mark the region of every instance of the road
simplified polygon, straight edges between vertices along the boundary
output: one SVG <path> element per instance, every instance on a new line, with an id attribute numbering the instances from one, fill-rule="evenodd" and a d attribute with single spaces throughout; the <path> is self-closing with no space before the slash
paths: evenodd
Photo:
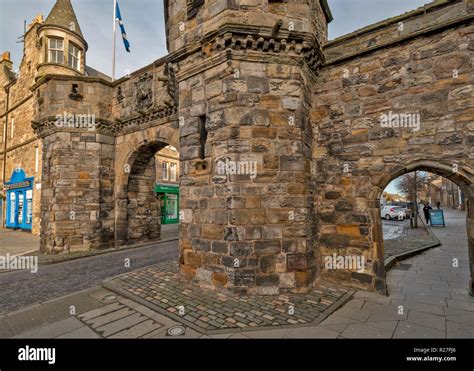
<path id="1" fill-rule="evenodd" d="M 407 229 L 410 228 L 410 222 L 408 218 L 404 221 L 400 221 L 392 220 L 388 221 L 383 218 L 382 224 L 384 240 L 390 240 L 394 239 L 401 238 L 407 235 Z"/>
<path id="2" fill-rule="evenodd" d="M 53 299 L 71 293 L 99 285 L 105 279 L 159 262 L 178 258 L 178 241 L 165 243 L 89 257 L 40 267 L 37 273 L 30 273 L 30 271 L 17 271 L 0 274 L 0 314 L 8 313 L 33 304 Z M 130 260 L 130 268 L 125 267 L 126 258 Z"/>

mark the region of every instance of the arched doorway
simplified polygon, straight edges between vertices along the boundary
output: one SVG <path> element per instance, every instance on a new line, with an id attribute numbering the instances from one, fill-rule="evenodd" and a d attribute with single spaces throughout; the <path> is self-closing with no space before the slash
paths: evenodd
<path id="1" fill-rule="evenodd" d="M 386 278 L 386 274 L 383 263 L 385 250 L 380 210 L 380 200 L 384 190 L 389 184 L 393 180 L 405 174 L 417 171 L 423 171 L 432 173 L 448 179 L 457 185 L 462 191 L 465 196 L 466 208 L 466 218 L 468 249 L 468 255 L 470 271 L 470 277 L 469 288 L 470 294 L 474 296 L 474 285 L 473 281 L 474 277 L 474 171 L 466 167 L 459 168 L 458 166 L 445 164 L 435 161 L 427 161 L 422 160 L 415 161 L 405 166 L 399 166 L 395 168 L 384 177 L 377 186 L 372 189 L 370 196 L 371 214 L 373 222 L 372 236 L 376 259 L 381 264 L 377 264 L 378 269 L 373 269 L 377 280 L 385 282 Z"/>
<path id="2" fill-rule="evenodd" d="M 115 211 L 115 246 L 117 247 L 161 240 L 162 211 L 167 209 L 163 207 L 164 197 L 157 192 L 159 183 L 163 189 L 162 181 L 178 189 L 179 158 L 163 161 L 161 153 L 172 147 L 177 154 L 176 149 L 163 140 L 155 140 L 151 142 L 145 140 L 130 152 L 121 166 L 122 173 L 116 190 Z M 165 169 L 167 173 L 165 177 L 164 173 Z M 173 215 L 177 213 L 176 209 Z"/>

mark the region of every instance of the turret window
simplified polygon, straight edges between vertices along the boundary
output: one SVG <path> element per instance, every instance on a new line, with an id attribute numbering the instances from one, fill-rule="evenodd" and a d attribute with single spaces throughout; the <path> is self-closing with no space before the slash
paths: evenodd
<path id="1" fill-rule="evenodd" d="M 74 69 L 79 70 L 80 70 L 80 65 L 81 49 L 73 43 L 69 42 L 68 62 L 68 66 Z"/>
<path id="2" fill-rule="evenodd" d="M 49 38 L 48 49 L 49 49 L 48 56 L 48 62 L 50 63 L 54 63 L 63 64 L 64 62 L 64 40 L 59 38 Z"/>

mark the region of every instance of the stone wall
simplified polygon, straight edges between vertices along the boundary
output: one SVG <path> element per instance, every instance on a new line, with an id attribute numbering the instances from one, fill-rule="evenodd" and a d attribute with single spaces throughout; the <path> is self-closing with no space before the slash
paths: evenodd
<path id="1" fill-rule="evenodd" d="M 113 200 L 113 175 L 114 137 L 102 134 L 67 131 L 58 131 L 44 138 L 43 167 L 42 220 L 41 251 L 45 253 L 71 252 L 102 248 L 114 247 Z"/>
<path id="2" fill-rule="evenodd" d="M 355 40 L 350 37 L 327 47 L 328 59 L 334 60 L 322 68 L 315 86 L 314 105 L 311 114 L 314 137 L 318 144 L 313 147 L 314 177 L 317 184 L 315 202 L 318 218 L 318 245 L 324 257 L 334 254 L 363 256 L 367 263 L 364 272 L 331 270 L 323 269 L 321 277 L 338 282 L 344 282 L 353 286 L 384 291 L 385 273 L 383 266 L 383 239 L 380 226 L 379 197 L 389 182 L 397 176 L 416 169 L 423 169 L 451 178 L 469 194 L 474 182 L 474 104 L 473 75 L 474 25 L 471 19 L 436 33 L 419 35 L 408 42 L 391 44 L 368 53 L 361 45 L 372 37 L 376 38 L 380 30 Z M 467 12 L 467 3 L 460 2 L 437 16 L 453 23 L 452 14 Z M 411 114 L 413 125 L 401 127 L 402 116 L 398 126 L 395 116 Z M 344 51 L 341 55 L 359 53 L 343 59 L 336 57 L 336 49 Z M 418 20 L 412 23 L 429 25 L 433 22 Z M 383 121 L 392 114 L 392 123 Z M 388 35 L 392 29 L 388 24 Z M 435 17 L 430 13 L 425 17 Z"/>
<path id="3" fill-rule="evenodd" d="M 35 119 L 32 126 L 38 136 L 43 139 L 43 151 L 42 220 L 41 251 L 47 253 L 69 252 L 114 247 L 114 200 L 113 196 L 115 143 L 111 119 L 112 88 L 110 83 L 100 79 L 83 77 L 57 76 L 48 75 L 39 79 L 35 85 Z"/>
<path id="4" fill-rule="evenodd" d="M 242 294 L 272 294 L 287 290 L 298 292 L 308 290 L 317 275 L 313 234 L 314 216 L 309 181 L 312 138 L 308 117 L 311 100 L 310 86 L 315 82 L 311 68 L 316 69 L 323 61 L 313 27 L 316 23 L 307 17 L 314 2 L 275 2 L 259 1 L 211 2 L 200 8 L 196 18 L 187 22 L 188 31 L 182 39 L 188 42 L 186 59 L 177 54 L 177 79 L 179 83 L 179 103 L 181 178 L 181 226 L 180 230 L 181 270 L 184 276 L 203 286 L 223 289 Z M 199 51 L 194 52 L 191 41 L 201 36 L 206 40 Z M 319 27 L 323 34 L 327 26 L 325 20 Z M 281 16 L 283 22 L 275 28 L 275 24 Z M 177 23 L 172 17 L 169 26 Z M 320 41 L 326 36 L 317 34 Z M 250 25 L 259 25 L 258 30 Z"/>
<path id="5" fill-rule="evenodd" d="M 169 50 L 171 54 L 113 83 L 99 78 L 57 75 L 34 76 L 34 57 L 25 57 L 19 81 L 12 90 L 12 101 L 19 104 L 13 113 L 20 123 L 14 158 L 23 159 L 27 172 L 33 166 L 31 153 L 36 139 L 28 124 L 42 141 L 41 251 L 49 253 L 89 250 L 160 239 L 160 210 L 153 189 L 156 172 L 154 160 L 157 151 L 171 144 L 180 151 L 180 266 L 183 277 L 203 286 L 243 294 L 274 294 L 284 291 L 301 292 L 310 289 L 318 278 L 385 293 L 385 275 L 379 205 L 380 194 L 393 178 L 418 168 L 448 177 L 462 188 L 468 200 L 468 231 L 472 273 L 474 274 L 474 182 L 473 13 L 472 1 L 444 0 L 369 27 L 326 44 L 328 14 L 324 1 L 214 0 L 200 1 L 170 0 L 166 2 Z M 328 269 L 324 258 L 334 255 L 364 257 L 364 269 Z M 68 115 L 93 117 L 93 126 L 80 127 L 60 123 Z M 26 46 L 35 55 L 33 39 L 27 35 Z M 5 107 L 5 96 L 0 92 L 0 106 Z"/>
<path id="6" fill-rule="evenodd" d="M 200 47 L 199 43 L 205 42 L 208 35 L 226 26 L 248 26 L 249 36 L 252 36 L 252 27 L 261 27 L 268 28 L 268 36 L 271 35 L 278 20 L 283 21 L 279 28 L 284 33 L 292 32 L 310 34 L 322 45 L 327 39 L 327 29 L 328 15 L 325 16 L 320 0 L 295 0 L 289 1 L 283 0 L 279 1 L 271 0 L 217 0 L 195 1 L 196 7 L 188 7 L 189 0 L 169 0 L 164 3 L 167 4 L 167 31 L 168 51 L 172 53 L 182 48 Z"/>

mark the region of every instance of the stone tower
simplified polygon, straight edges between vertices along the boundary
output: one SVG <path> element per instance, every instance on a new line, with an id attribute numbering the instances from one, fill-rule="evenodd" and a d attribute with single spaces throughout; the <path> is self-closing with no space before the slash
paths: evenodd
<path id="1" fill-rule="evenodd" d="M 110 129 L 112 89 L 111 82 L 100 76 L 92 75 L 90 68 L 86 67 L 86 54 L 88 46 L 84 38 L 70 0 L 57 0 L 46 20 L 37 28 L 38 40 L 37 47 L 42 49 L 42 61 L 39 65 L 34 91 L 35 116 L 32 125 L 33 131 L 42 139 L 43 149 L 42 157 L 41 234 L 40 250 L 45 253 L 56 253 L 87 250 L 91 248 L 109 248 L 114 246 L 112 183 L 114 175 L 112 171 L 115 139 Z"/>
<path id="2" fill-rule="evenodd" d="M 61 74 L 77 76 L 85 74 L 87 43 L 84 38 L 76 16 L 72 6 L 70 0 L 58 0 L 55 4 L 45 21 L 39 26 L 37 31 L 38 39 L 38 46 L 41 52 L 41 58 L 38 70 L 38 75 L 55 74 Z"/>
<path id="3" fill-rule="evenodd" d="M 312 134 L 309 118 L 312 86 L 319 67 L 324 61 L 322 46 L 327 36 L 327 24 L 332 18 L 325 0 L 272 1 L 268 0 L 168 0 L 166 4 L 168 46 L 179 89 L 179 115 L 181 150 L 181 199 L 180 262 L 182 275 L 203 286 L 227 290 L 240 294 L 275 294 L 282 291 L 302 292 L 309 289 L 318 274 L 314 227 L 313 192 L 311 181 Z"/>

